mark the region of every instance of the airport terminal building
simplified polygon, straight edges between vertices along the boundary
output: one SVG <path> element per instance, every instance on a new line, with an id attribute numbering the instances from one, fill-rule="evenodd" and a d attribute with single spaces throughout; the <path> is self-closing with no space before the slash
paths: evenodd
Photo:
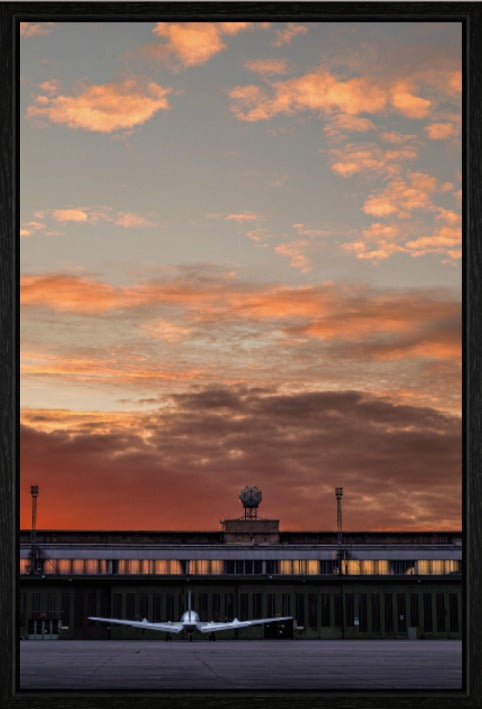
<path id="1" fill-rule="evenodd" d="M 218 621 L 292 615 L 294 620 L 223 633 L 223 638 L 300 638 L 304 639 L 371 638 L 460 638 L 462 626 L 462 537 L 460 532 L 280 532 L 279 521 L 245 514 L 243 518 L 223 520 L 220 531 L 86 531 L 26 530 L 20 532 L 20 581 L 19 614 L 20 636 L 28 639 L 163 638 L 163 633 L 88 621 L 88 616 L 95 616 L 154 621 L 179 620 L 186 607 L 188 590 L 200 619 Z"/>

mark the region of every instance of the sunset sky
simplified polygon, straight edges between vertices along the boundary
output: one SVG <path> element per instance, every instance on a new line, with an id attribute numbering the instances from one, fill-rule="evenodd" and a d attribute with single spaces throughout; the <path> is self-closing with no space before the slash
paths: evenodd
<path id="1" fill-rule="evenodd" d="M 344 487 L 343 520 L 345 530 L 461 528 L 461 26 L 456 23 L 209 23 L 24 23 L 21 31 L 21 525 L 30 527 L 30 484 L 39 484 L 38 528 L 93 529 L 218 529 L 220 519 L 242 515 L 239 491 L 248 484 L 264 491 L 259 516 L 280 519 L 280 529 L 332 530 L 336 528 L 335 486 Z"/>

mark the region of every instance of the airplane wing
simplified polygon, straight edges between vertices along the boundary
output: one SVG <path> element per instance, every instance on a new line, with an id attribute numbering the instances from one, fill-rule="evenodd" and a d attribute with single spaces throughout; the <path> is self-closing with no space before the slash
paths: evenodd
<path id="1" fill-rule="evenodd" d="M 154 630 L 170 633 L 179 633 L 183 628 L 183 623 L 171 622 L 161 623 L 151 622 L 146 619 L 139 621 L 115 619 L 116 618 L 105 618 L 88 616 L 89 621 L 90 620 L 130 626 L 131 627 Z"/>
<path id="2" fill-rule="evenodd" d="M 233 621 L 227 622 L 212 622 L 214 621 L 203 623 L 198 625 L 198 629 L 203 633 L 212 633 L 225 630 L 236 629 L 248 627 L 261 624 L 267 624 L 272 622 L 276 622 L 293 620 L 292 616 L 285 617 L 265 618 L 241 621 L 235 618 Z"/>

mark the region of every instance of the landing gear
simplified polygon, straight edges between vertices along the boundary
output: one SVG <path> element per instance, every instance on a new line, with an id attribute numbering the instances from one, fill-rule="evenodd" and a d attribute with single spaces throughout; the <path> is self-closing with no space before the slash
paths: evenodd
<path id="1" fill-rule="evenodd" d="M 192 642 L 192 634 L 189 634 L 189 641 Z"/>
<path id="2" fill-rule="evenodd" d="M 166 633 L 165 641 L 172 641 L 172 635 L 168 633 L 167 635 Z"/>
<path id="3" fill-rule="evenodd" d="M 210 633 L 209 636 L 209 641 L 215 641 L 216 639 L 216 637 L 214 633 Z"/>

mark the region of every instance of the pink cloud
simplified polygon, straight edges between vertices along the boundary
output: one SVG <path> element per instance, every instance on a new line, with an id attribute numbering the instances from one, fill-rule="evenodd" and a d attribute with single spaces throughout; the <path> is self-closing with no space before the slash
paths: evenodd
<path id="1" fill-rule="evenodd" d="M 120 82 L 88 86 L 75 96 L 65 96 L 37 97 L 37 105 L 33 104 L 27 107 L 26 118 L 46 118 L 54 123 L 65 125 L 71 128 L 78 128 L 94 132 L 113 133 L 120 131 L 129 131 L 151 119 L 159 111 L 167 111 L 169 107 L 167 96 L 171 92 L 171 88 L 164 88 L 153 82 L 144 82 L 137 79 L 127 79 Z"/>

